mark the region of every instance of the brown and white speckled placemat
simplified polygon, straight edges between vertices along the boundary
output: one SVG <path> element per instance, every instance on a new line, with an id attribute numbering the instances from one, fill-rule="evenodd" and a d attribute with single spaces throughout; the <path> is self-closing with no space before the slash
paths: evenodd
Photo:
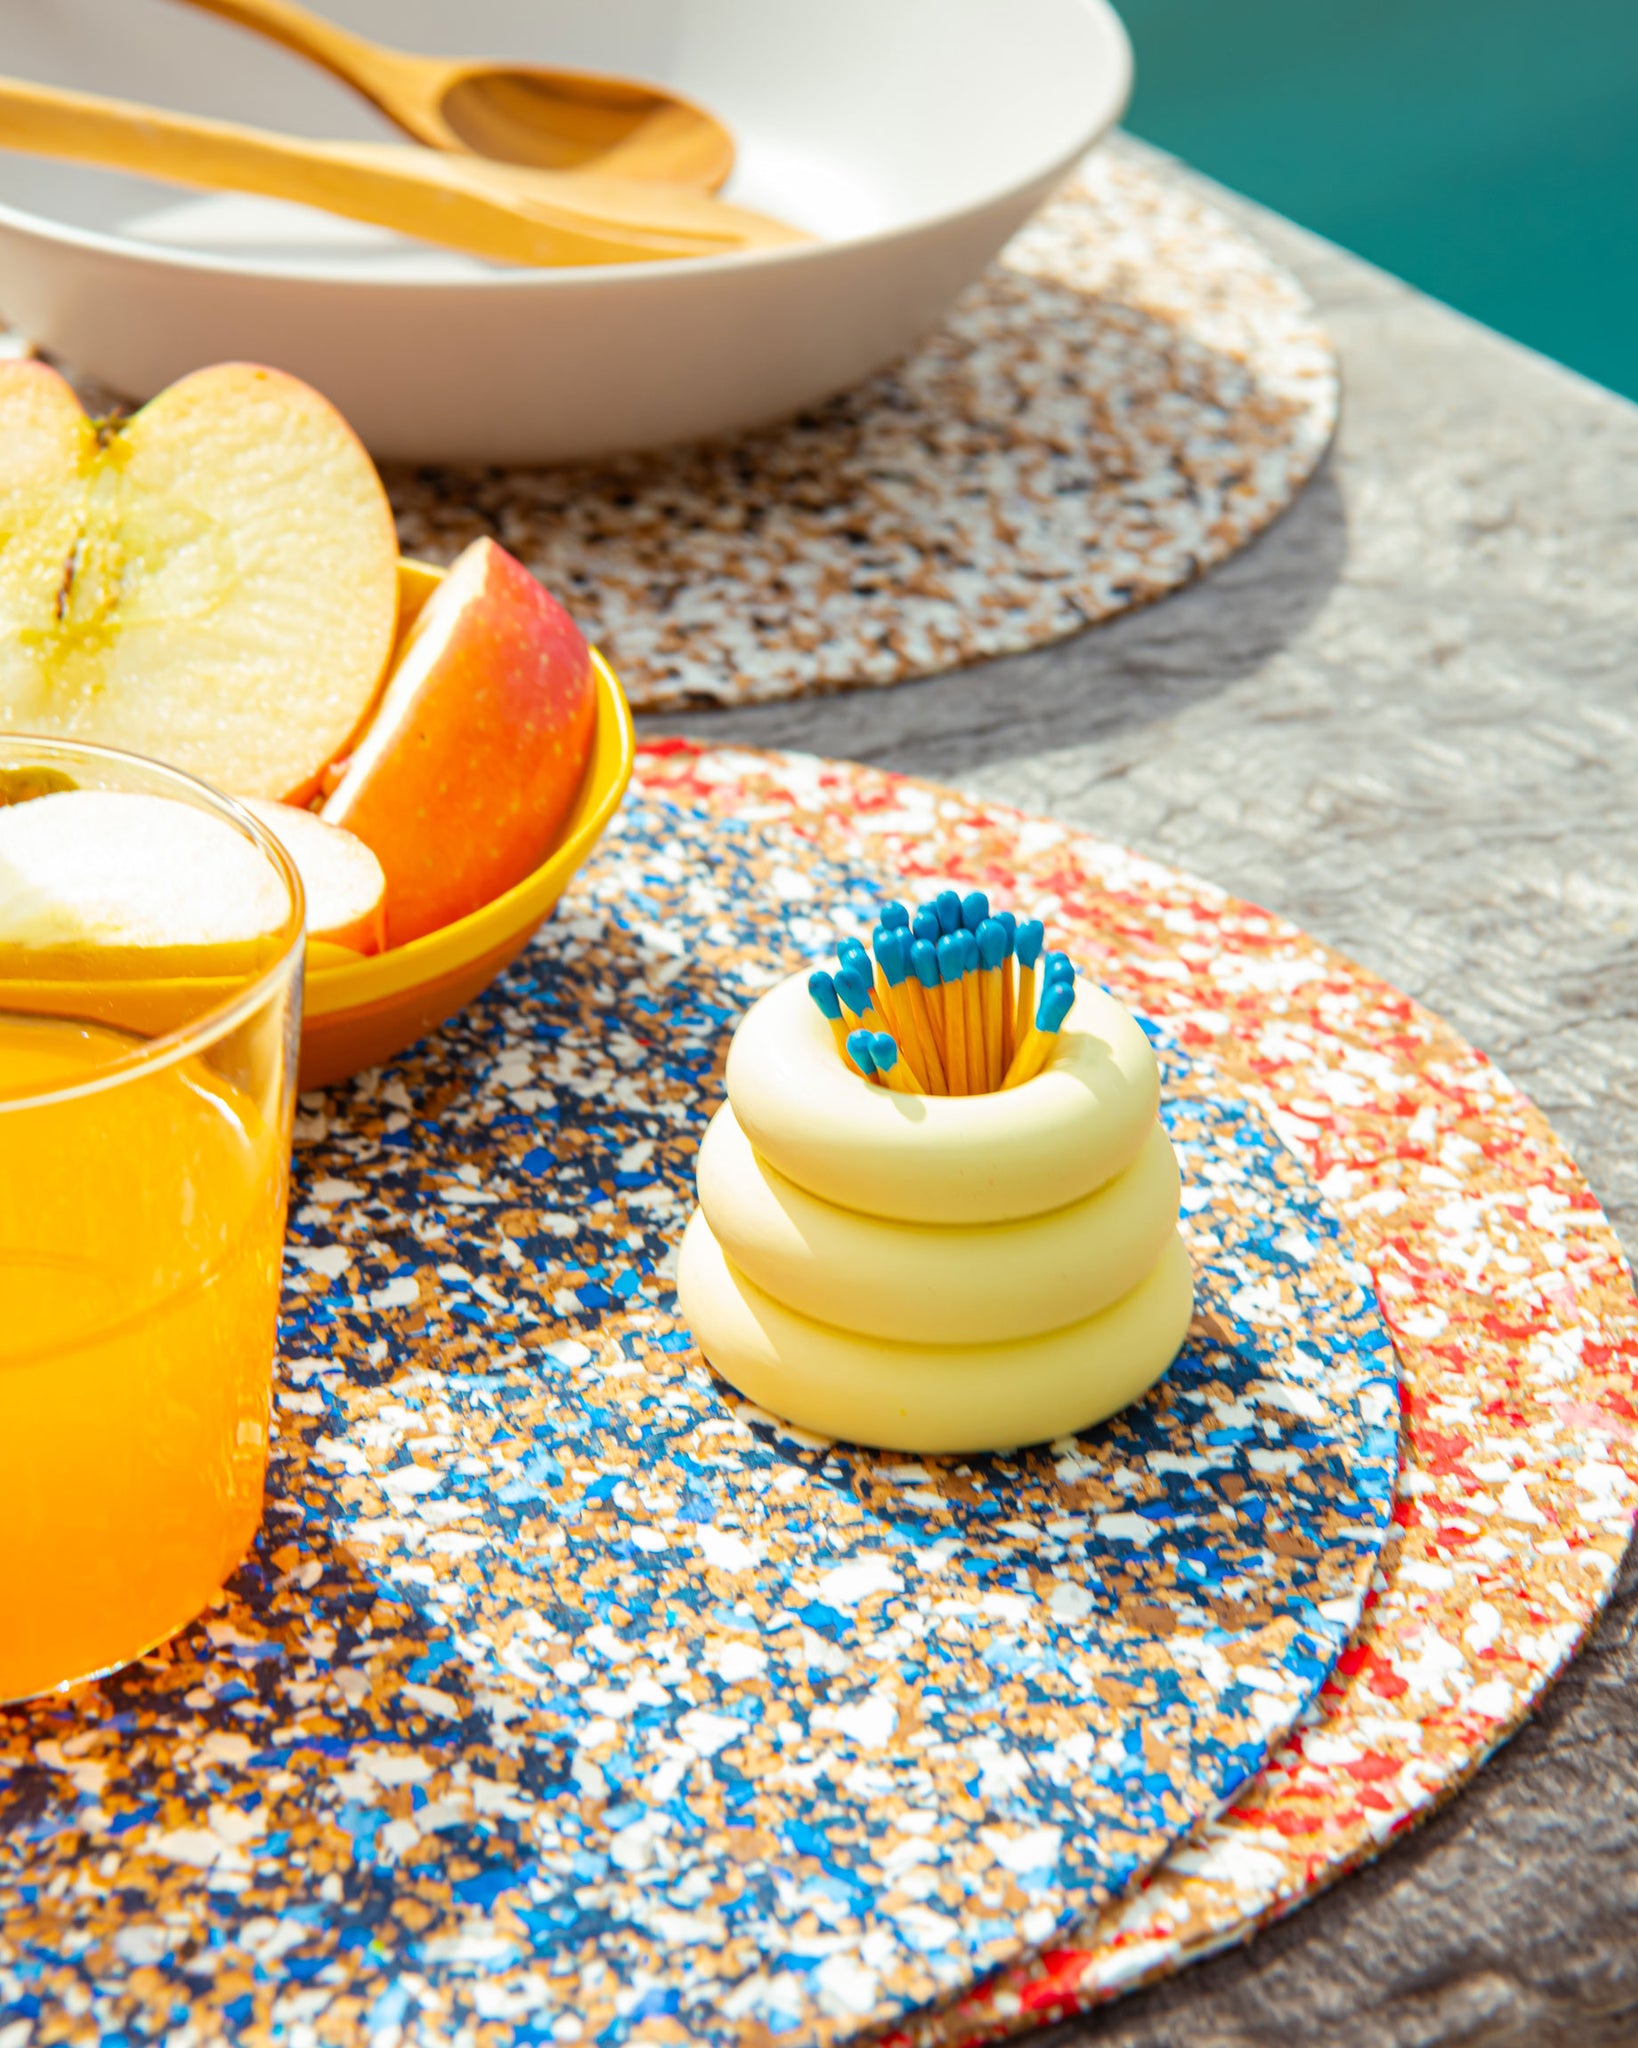
<path id="1" fill-rule="evenodd" d="M 920 351 L 893 371 L 795 422 L 729 443 L 553 471 L 404 471 L 389 477 L 406 552 L 443 560 L 486 532 L 526 560 L 605 648 L 638 709 L 766 700 L 817 689 L 890 683 L 1038 645 L 1166 594 L 1243 546 L 1291 501 L 1325 452 L 1338 410 L 1336 360 L 1301 287 L 1236 227 L 1145 157 L 1118 144 L 1091 158 L 1081 178 L 1025 230 Z"/>

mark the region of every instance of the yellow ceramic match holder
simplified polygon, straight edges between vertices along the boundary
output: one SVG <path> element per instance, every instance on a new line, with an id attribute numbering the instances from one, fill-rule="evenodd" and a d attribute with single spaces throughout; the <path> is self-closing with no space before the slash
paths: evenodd
<path id="1" fill-rule="evenodd" d="M 1191 1266 L 1178 1229 L 1180 1183 L 1170 1142 L 1158 1120 L 1159 1066 L 1137 1022 L 1104 991 L 1081 986 L 1048 1066 L 1014 1090 L 940 1099 L 879 1089 L 841 1062 L 801 974 L 771 989 L 742 1021 L 727 1059 L 727 1097 L 700 1150 L 697 1209 L 683 1240 L 678 1269 L 679 1304 L 707 1361 L 743 1394 L 799 1428 L 883 1449 L 934 1455 L 1001 1450 L 1077 1433 L 1138 1398 L 1166 1371 L 1186 1338 L 1194 1302 Z"/>

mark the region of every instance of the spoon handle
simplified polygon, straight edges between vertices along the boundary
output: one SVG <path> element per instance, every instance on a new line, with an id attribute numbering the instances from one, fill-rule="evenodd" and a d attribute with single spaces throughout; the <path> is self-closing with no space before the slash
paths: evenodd
<path id="1" fill-rule="evenodd" d="M 99 164 L 209 190 L 229 190 L 301 203 L 498 261 L 541 266 L 642 260 L 727 253 L 746 246 L 807 239 L 777 224 L 697 195 L 612 180 L 513 170 L 404 146 L 324 144 L 14 80 L 0 79 L 0 148 Z"/>
<path id="2" fill-rule="evenodd" d="M 415 58 L 359 37 L 287 0 L 181 0 L 185 4 L 259 34 L 308 59 L 379 104 L 378 90 L 393 91 L 421 67 Z"/>

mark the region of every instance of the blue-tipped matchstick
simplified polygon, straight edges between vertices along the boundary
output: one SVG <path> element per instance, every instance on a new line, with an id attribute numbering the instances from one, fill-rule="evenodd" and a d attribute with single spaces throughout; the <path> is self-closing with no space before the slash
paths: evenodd
<path id="1" fill-rule="evenodd" d="M 935 1053 L 946 1091 L 953 1093 L 955 1088 L 949 1074 L 940 973 L 936 943 L 918 939 L 911 944 L 909 954 L 912 979 L 907 985 L 911 1003 Z"/>
<path id="2" fill-rule="evenodd" d="M 1076 998 L 1073 982 L 1060 979 L 1048 985 L 1042 993 L 1034 1026 L 1026 1035 L 1015 1056 L 1002 1083 L 1003 1091 L 1020 1085 L 1036 1076 L 1056 1049 L 1058 1035 Z"/>
<path id="3" fill-rule="evenodd" d="M 961 989 L 966 1037 L 968 1093 L 988 1092 L 987 1056 L 985 1047 L 979 952 L 975 934 L 964 927 L 956 936 L 962 950 L 962 980 Z"/>
<path id="4" fill-rule="evenodd" d="M 837 948 L 838 959 L 843 970 L 862 983 L 868 989 L 873 989 L 875 984 L 874 965 L 868 952 L 858 940 L 849 937 L 839 940 Z"/>
<path id="5" fill-rule="evenodd" d="M 945 1032 L 945 1066 L 951 1094 L 972 1093 L 968 1053 L 968 1042 L 962 984 L 965 961 L 961 934 L 952 932 L 940 939 L 938 950 Z"/>
<path id="6" fill-rule="evenodd" d="M 842 1018 L 841 1004 L 831 974 L 817 970 L 809 976 L 808 987 L 810 995 L 829 1025 L 839 1054 L 846 1060 L 848 1056 L 847 1044 L 848 1028 Z"/>
<path id="7" fill-rule="evenodd" d="M 849 1034 L 846 1048 L 849 1059 L 860 1073 L 868 1080 L 875 1081 L 876 1072 L 873 1048 L 873 1034 L 862 1027 Z"/>
<path id="8" fill-rule="evenodd" d="M 1016 998 L 1014 959 L 1018 921 L 1013 912 L 995 911 L 994 918 L 1005 932 L 1005 953 L 1000 974 L 1002 1001 L 1001 1068 L 1005 1070 L 1015 1050 Z"/>
<path id="9" fill-rule="evenodd" d="M 1036 971 L 1044 946 L 1044 928 L 1040 920 L 1028 920 L 1018 926 L 1015 938 L 1015 953 L 1019 969 L 1018 991 L 1016 1001 L 1016 1021 L 1017 1041 L 1012 1050 L 1012 1057 L 1016 1057 L 1018 1047 L 1029 1034 L 1030 1022 L 1035 1017 L 1037 1006 Z"/>
<path id="10" fill-rule="evenodd" d="M 1007 928 L 997 918 L 987 917 L 979 925 L 975 934 L 979 957 L 982 1017 L 987 1090 L 994 1091 L 998 1088 L 1007 1063 L 1004 1032 L 1004 1000 L 1003 981 L 1011 978 L 1004 973 L 1008 942 Z"/>
<path id="11" fill-rule="evenodd" d="M 871 1049 L 877 1075 L 892 1091 L 904 1093 L 921 1093 L 909 1072 L 899 1043 L 889 1034 L 882 1033 L 872 1036 Z"/>

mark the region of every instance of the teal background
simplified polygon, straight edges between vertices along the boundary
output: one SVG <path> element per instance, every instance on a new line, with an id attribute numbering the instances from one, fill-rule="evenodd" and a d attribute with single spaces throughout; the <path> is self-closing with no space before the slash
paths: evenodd
<path id="1" fill-rule="evenodd" d="M 1214 176 L 1508 334 L 1617 389 L 1638 398 L 1638 0 L 1116 0 L 1137 49 L 1137 87 L 1127 126 Z"/>

